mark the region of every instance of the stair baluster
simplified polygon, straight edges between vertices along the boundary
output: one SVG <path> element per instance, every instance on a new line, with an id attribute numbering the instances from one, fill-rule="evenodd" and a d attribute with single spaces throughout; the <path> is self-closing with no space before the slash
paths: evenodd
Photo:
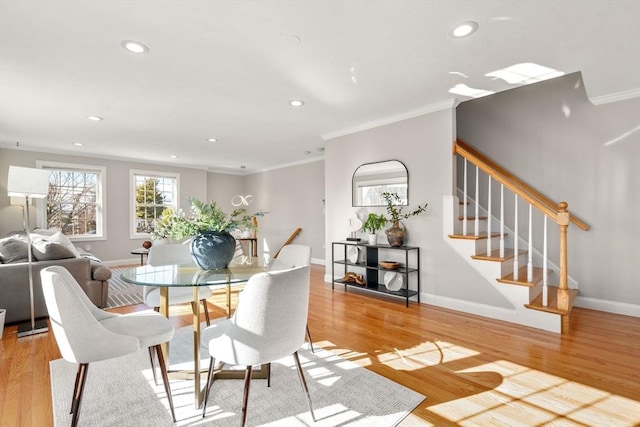
<path id="1" fill-rule="evenodd" d="M 480 223 L 479 214 L 479 209 L 480 205 L 479 200 L 479 169 L 476 165 L 475 170 L 475 194 L 474 198 L 475 202 L 474 234 L 476 237 L 479 236 L 479 221 Z"/>
<path id="2" fill-rule="evenodd" d="M 505 234 L 504 229 L 505 225 L 504 216 L 504 184 L 501 184 L 500 203 L 500 257 L 503 258 L 505 257 L 505 243 L 504 238 Z"/>
<path id="3" fill-rule="evenodd" d="M 513 271 L 513 278 L 516 282 L 519 278 L 518 276 L 519 268 L 519 262 L 518 257 L 519 259 L 518 252 L 519 252 L 518 245 L 519 236 L 518 227 L 518 195 L 514 193 L 514 240 L 513 244 L 514 248 L 513 247 L 514 252 Z"/>
<path id="4" fill-rule="evenodd" d="M 548 265 L 547 242 L 547 221 L 548 217 L 545 213 L 544 217 L 543 228 L 543 291 L 542 306 L 547 307 L 549 302 L 548 297 Z"/>
<path id="5" fill-rule="evenodd" d="M 492 240 L 491 236 L 492 228 L 492 195 L 491 191 L 492 187 L 492 179 L 490 175 L 487 175 L 488 179 L 488 202 L 487 200 L 488 205 L 487 226 L 487 256 L 491 256 L 492 250 Z"/>
<path id="6" fill-rule="evenodd" d="M 466 236 L 467 234 L 467 223 L 468 219 L 467 210 L 467 203 L 468 199 L 467 192 L 467 163 L 468 165 L 467 159 L 464 159 L 464 163 L 463 192 L 463 229 L 462 234 Z"/>
<path id="7" fill-rule="evenodd" d="M 528 238 L 528 251 L 527 274 L 527 282 L 533 282 L 533 246 L 532 241 L 533 243 L 532 226 L 532 206 L 533 205 L 529 204 L 529 221 L 528 225 L 529 229 Z"/>

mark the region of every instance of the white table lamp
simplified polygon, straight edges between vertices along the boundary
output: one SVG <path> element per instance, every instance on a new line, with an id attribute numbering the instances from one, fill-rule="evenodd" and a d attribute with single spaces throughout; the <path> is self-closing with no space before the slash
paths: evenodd
<path id="1" fill-rule="evenodd" d="M 13 166 L 9 166 L 7 185 L 8 197 L 24 197 L 25 201 L 24 221 L 27 238 L 29 287 L 30 293 L 31 323 L 19 325 L 18 330 L 18 338 L 48 331 L 48 326 L 46 320 L 36 322 L 35 317 L 33 283 L 32 256 L 29 220 L 29 209 L 30 199 L 41 198 L 46 198 L 48 194 L 49 184 L 49 170 Z"/>

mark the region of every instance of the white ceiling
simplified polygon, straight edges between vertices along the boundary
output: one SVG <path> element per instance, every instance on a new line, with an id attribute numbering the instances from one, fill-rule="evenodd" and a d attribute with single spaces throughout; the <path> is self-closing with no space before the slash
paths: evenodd
<path id="1" fill-rule="evenodd" d="M 589 97 L 603 99 L 612 95 L 626 97 L 640 95 L 640 0 L 586 1 L 395 0 L 391 1 L 310 0 L 304 1 L 112 1 L 0 0 L 0 147 L 20 149 L 139 160 L 238 173 L 247 173 L 321 158 L 325 138 L 452 104 L 454 95 L 448 91 L 457 85 L 496 92 L 519 86 L 487 74 L 516 64 L 533 63 L 567 73 L 582 71 Z M 454 25 L 469 20 L 478 22 L 479 30 L 468 38 L 454 39 L 447 34 Z M 140 41 L 151 49 L 147 55 L 130 54 L 119 45 L 125 38 Z M 287 104 L 292 99 L 303 99 L 306 104 L 297 110 Z M 88 114 L 105 117 L 100 123 L 87 120 Z M 206 142 L 209 137 L 219 138 L 217 143 Z M 457 94 L 457 100 L 471 99 Z"/>

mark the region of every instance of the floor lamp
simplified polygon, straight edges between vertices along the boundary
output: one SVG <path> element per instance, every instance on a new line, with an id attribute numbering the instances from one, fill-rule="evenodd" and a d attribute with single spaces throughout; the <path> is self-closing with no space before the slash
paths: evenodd
<path id="1" fill-rule="evenodd" d="M 35 319 L 32 261 L 32 256 L 31 239 L 29 221 L 30 220 L 29 207 L 31 199 L 42 198 L 46 198 L 48 194 L 49 182 L 49 170 L 13 166 L 9 166 L 7 185 L 7 189 L 9 197 L 25 197 L 25 202 L 24 221 L 27 238 L 28 271 L 30 298 L 31 322 L 19 325 L 17 336 L 20 337 L 28 336 L 49 331 L 46 319 L 36 322 Z"/>

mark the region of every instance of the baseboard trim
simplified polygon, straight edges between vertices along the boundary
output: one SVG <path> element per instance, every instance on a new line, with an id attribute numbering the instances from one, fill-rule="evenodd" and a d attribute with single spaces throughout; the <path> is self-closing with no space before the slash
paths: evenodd
<path id="1" fill-rule="evenodd" d="M 578 296 L 574 302 L 574 306 L 584 308 L 596 310 L 610 313 L 630 316 L 635 317 L 640 317 L 640 305 L 606 300 L 599 299 L 581 296 Z"/>

